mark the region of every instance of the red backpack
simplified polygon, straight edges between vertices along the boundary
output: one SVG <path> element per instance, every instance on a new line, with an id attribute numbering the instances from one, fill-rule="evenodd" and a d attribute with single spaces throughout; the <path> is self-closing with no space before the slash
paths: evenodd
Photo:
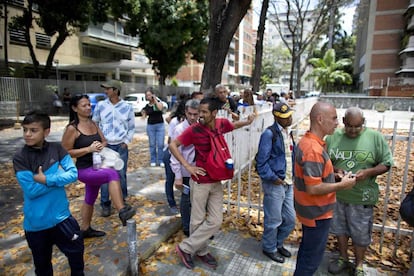
<path id="1" fill-rule="evenodd" d="M 207 172 L 207 176 L 199 176 L 199 180 L 195 179 L 192 175 L 193 180 L 198 181 L 203 181 L 203 178 L 206 177 L 211 180 L 218 181 L 232 179 L 234 174 L 234 169 L 232 168 L 230 169 L 226 167 L 226 160 L 231 159 L 231 155 L 226 141 L 225 140 L 221 130 L 221 125 L 217 125 L 217 133 L 214 133 L 208 130 L 208 134 L 210 138 L 210 144 L 211 148 L 209 152 L 205 161 L 201 163 L 195 165 L 205 168 Z"/>
<path id="2" fill-rule="evenodd" d="M 206 168 L 207 172 L 211 179 L 219 181 L 222 180 L 232 179 L 234 174 L 234 168 L 229 169 L 226 165 L 226 160 L 231 159 L 231 155 L 226 142 L 223 135 L 220 133 L 218 134 L 210 134 L 211 150 L 207 157 L 206 164 L 209 164 Z"/>

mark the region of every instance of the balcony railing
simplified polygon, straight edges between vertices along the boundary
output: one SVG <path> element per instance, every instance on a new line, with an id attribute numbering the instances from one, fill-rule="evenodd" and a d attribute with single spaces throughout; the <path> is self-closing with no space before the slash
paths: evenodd
<path id="1" fill-rule="evenodd" d="M 101 28 L 94 26 L 89 26 L 88 29 L 80 34 L 82 36 L 87 36 L 96 38 L 104 40 L 129 46 L 136 47 L 138 46 L 139 38 L 137 37 L 133 37 L 128 35 L 106 31 Z"/>

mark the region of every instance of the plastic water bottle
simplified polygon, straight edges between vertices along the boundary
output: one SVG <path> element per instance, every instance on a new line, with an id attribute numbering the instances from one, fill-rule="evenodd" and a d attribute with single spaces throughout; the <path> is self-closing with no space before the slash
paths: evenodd
<path id="1" fill-rule="evenodd" d="M 102 166 L 102 159 L 101 155 L 97 152 L 93 152 L 93 169 L 95 170 L 99 170 Z"/>

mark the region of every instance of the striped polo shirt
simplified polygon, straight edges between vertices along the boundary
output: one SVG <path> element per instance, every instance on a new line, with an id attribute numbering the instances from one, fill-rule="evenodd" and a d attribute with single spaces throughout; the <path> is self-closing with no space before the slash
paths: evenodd
<path id="1" fill-rule="evenodd" d="M 311 227 L 316 227 L 316 220 L 332 218 L 334 205 L 336 201 L 336 197 L 335 192 L 321 195 L 312 195 L 306 192 L 306 186 L 317 185 L 322 182 L 331 183 L 335 183 L 333 166 L 328 154 L 325 149 L 325 142 L 317 136 L 308 131 L 298 144 L 295 156 L 295 174 L 294 197 L 296 214 L 300 222 L 305 225 Z"/>

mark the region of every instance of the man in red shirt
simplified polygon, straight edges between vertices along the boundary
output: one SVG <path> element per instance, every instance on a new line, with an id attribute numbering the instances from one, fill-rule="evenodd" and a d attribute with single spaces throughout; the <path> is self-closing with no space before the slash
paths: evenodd
<path id="1" fill-rule="evenodd" d="M 172 154 L 192 176 L 192 180 L 190 180 L 191 202 L 190 236 L 176 246 L 176 250 L 182 261 L 185 266 L 191 270 L 194 266 L 192 256 L 195 255 L 203 262 L 213 268 L 217 268 L 217 260 L 208 252 L 207 243 L 210 237 L 214 235 L 220 228 L 223 220 L 222 210 L 223 204 L 223 190 L 221 182 L 213 179 L 209 176 L 209 165 L 206 161 L 211 148 L 211 135 L 222 135 L 235 129 L 251 124 L 255 117 L 255 114 L 250 114 L 246 121 L 237 121 L 233 123 L 226 119 L 222 118 L 216 118 L 217 113 L 222 103 L 216 98 L 205 98 L 200 103 L 199 110 L 200 116 L 199 123 L 196 123 L 187 128 L 182 134 L 170 143 L 169 147 Z M 196 155 L 196 166 L 192 165 L 183 157 L 178 148 L 181 144 L 182 146 L 194 145 Z M 204 164 L 202 167 L 198 164 Z"/>

